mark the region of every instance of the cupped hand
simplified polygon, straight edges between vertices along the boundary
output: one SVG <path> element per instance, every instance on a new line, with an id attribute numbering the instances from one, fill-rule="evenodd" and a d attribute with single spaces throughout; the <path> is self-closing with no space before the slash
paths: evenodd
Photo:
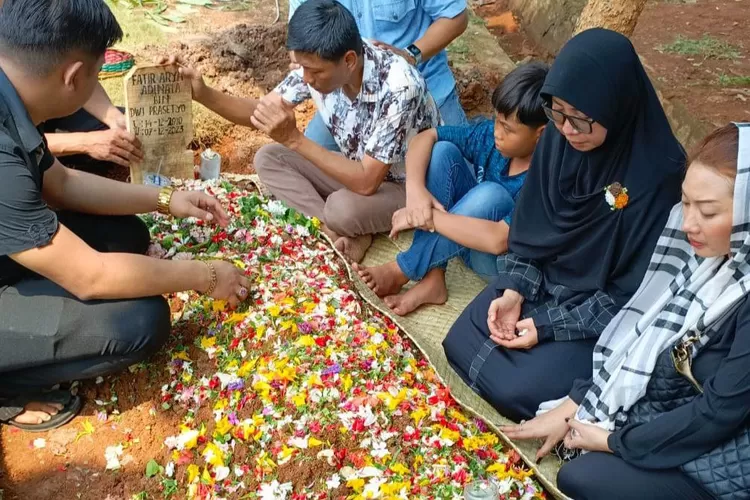
<path id="1" fill-rule="evenodd" d="M 97 160 L 109 162 L 125 167 L 129 167 L 133 163 L 138 163 L 143 160 L 143 155 L 142 146 L 140 140 L 132 134 L 121 128 L 111 128 L 107 130 L 95 131 L 86 133 L 86 151 L 88 155 Z"/>
<path id="2" fill-rule="evenodd" d="M 215 299 L 225 301 L 229 304 L 231 308 L 235 308 L 248 297 L 250 282 L 241 270 L 233 264 L 225 261 L 216 260 L 210 261 L 216 272 L 216 286 L 210 296 Z"/>
<path id="3" fill-rule="evenodd" d="M 522 300 L 518 297 L 503 293 L 502 296 L 492 301 L 489 308 L 487 322 L 490 333 L 490 338 L 497 343 L 504 341 L 510 341 L 516 338 L 516 326 L 520 317 Z"/>
<path id="4" fill-rule="evenodd" d="M 224 228 L 228 224 L 229 220 L 228 216 L 221 204 L 217 199 L 202 192 L 198 191 L 189 190 L 187 191 L 175 191 L 172 196 L 170 203 L 170 213 L 175 217 L 180 218 L 195 217 L 208 222 L 213 222 Z"/>
<path id="5" fill-rule="evenodd" d="M 200 71 L 188 65 L 185 60 L 181 55 L 172 55 L 170 56 L 160 56 L 156 58 L 155 63 L 161 65 L 174 65 L 178 66 L 178 72 L 191 83 L 192 97 L 196 101 L 200 102 L 205 95 L 208 88 Z"/>
<path id="6" fill-rule="evenodd" d="M 530 349 L 539 343 L 538 332 L 532 318 L 527 318 L 516 323 L 515 327 L 515 331 L 519 333 L 509 340 L 507 339 L 497 340 L 497 343 L 502 346 L 509 349 Z"/>

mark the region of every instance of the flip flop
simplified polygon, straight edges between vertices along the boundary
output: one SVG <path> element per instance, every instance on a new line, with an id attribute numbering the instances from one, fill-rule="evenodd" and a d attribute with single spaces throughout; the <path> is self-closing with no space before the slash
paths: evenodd
<path id="1" fill-rule="evenodd" d="M 78 396 L 74 396 L 68 391 L 55 390 L 51 391 L 18 397 L 7 403 L 3 409 L 11 413 L 4 412 L 3 418 L 2 422 L 28 432 L 45 432 L 62 426 L 68 423 L 80 412 L 82 405 L 82 399 Z M 63 404 L 63 408 L 56 414 L 51 416 L 48 421 L 35 424 L 29 424 L 14 422 L 13 419 L 22 412 L 25 405 L 30 402 L 51 403 Z"/>

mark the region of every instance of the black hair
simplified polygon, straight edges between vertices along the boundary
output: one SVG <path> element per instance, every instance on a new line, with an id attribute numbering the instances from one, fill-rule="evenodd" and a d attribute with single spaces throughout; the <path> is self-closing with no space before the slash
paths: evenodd
<path id="1" fill-rule="evenodd" d="M 538 127 L 546 124 L 550 120 L 546 117 L 543 107 L 544 100 L 539 94 L 549 69 L 547 64 L 537 61 L 532 61 L 518 66 L 507 75 L 494 91 L 492 97 L 492 104 L 497 112 L 509 117 L 515 113 L 518 121 L 523 124 L 530 127 Z"/>
<path id="2" fill-rule="evenodd" d="M 334 0 L 307 0 L 297 8 L 288 24 L 287 43 L 286 50 L 314 54 L 327 61 L 340 61 L 348 51 L 354 51 L 359 56 L 363 51 L 363 42 L 354 17 L 342 4 Z"/>
<path id="3" fill-rule="evenodd" d="M 95 58 L 102 56 L 107 48 L 111 46 L 122 38 L 123 33 L 115 17 L 103 0 L 4 0 L 0 7 L 0 52 L 3 56 L 11 58 L 23 68 L 31 73 L 41 76 L 48 74 L 66 55 L 76 51 Z"/>

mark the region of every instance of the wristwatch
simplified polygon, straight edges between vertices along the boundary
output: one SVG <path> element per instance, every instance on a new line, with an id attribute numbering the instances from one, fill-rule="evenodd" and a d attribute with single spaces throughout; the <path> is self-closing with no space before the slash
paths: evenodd
<path id="1" fill-rule="evenodd" d="M 423 58 L 421 50 L 414 44 L 412 44 L 406 47 L 406 51 L 408 52 L 414 57 L 415 61 L 415 66 L 416 66 L 422 63 Z"/>

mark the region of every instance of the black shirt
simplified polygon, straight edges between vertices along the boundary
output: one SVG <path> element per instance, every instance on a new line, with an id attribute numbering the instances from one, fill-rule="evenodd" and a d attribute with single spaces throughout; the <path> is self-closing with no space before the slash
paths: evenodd
<path id="1" fill-rule="evenodd" d="M 54 164 L 54 158 L 48 149 L 42 133 L 33 123 L 21 99 L 4 72 L 0 68 L 0 287 L 17 281 L 21 274 L 21 268 L 7 256 L 49 244 L 58 229 L 57 215 L 47 205 L 42 197 L 43 175 Z"/>

